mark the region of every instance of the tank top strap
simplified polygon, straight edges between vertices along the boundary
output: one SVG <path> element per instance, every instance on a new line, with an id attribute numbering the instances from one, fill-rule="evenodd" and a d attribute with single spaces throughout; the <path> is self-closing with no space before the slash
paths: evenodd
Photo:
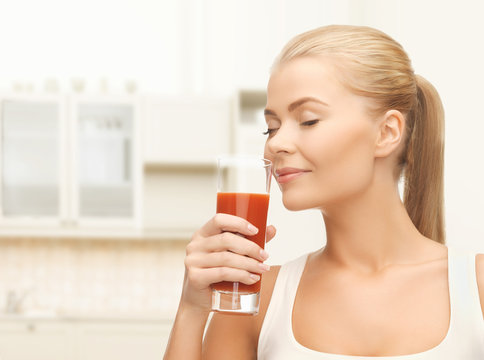
<path id="1" fill-rule="evenodd" d="M 281 268 L 284 272 L 283 277 L 282 275 L 284 286 L 284 293 L 287 299 L 294 299 L 298 289 L 300 280 L 306 264 L 307 260 L 309 254 L 305 254 L 297 258 L 282 266 Z"/>
<path id="2" fill-rule="evenodd" d="M 258 346 L 258 353 L 261 359 L 266 357 L 262 356 L 267 350 L 265 347 L 269 343 L 274 345 L 274 340 L 280 341 L 287 344 L 287 340 L 290 335 L 285 332 L 292 331 L 291 321 L 292 313 L 292 308 L 302 274 L 309 254 L 305 254 L 295 259 L 282 265 L 280 269 L 276 280 L 271 298 L 262 326 L 259 337 Z M 269 334 L 279 333 L 284 336 L 273 337 Z M 270 336 L 272 341 L 268 340 Z"/>
<path id="3" fill-rule="evenodd" d="M 452 327 L 459 333 L 467 333 L 471 336 L 475 336 L 480 339 L 484 348 L 484 321 L 480 304 L 479 292 L 477 283 L 475 253 L 466 252 L 449 247 L 449 290 L 452 304 L 451 311 Z"/>

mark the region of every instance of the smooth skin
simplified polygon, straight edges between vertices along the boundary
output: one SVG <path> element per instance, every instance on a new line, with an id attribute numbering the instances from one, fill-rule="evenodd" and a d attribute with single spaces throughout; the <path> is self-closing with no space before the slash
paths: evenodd
<path id="1" fill-rule="evenodd" d="M 447 336 L 450 320 L 450 305 L 447 272 L 447 247 L 421 235 L 411 221 L 400 198 L 394 172 L 396 161 L 404 140 L 405 116 L 393 109 L 377 117 L 370 115 L 371 101 L 350 92 L 341 82 L 331 59 L 305 57 L 292 60 L 276 69 L 271 76 L 267 91 L 266 119 L 269 132 L 263 156 L 273 161 L 275 172 L 288 167 L 305 171 L 289 181 L 279 184 L 285 207 L 291 210 L 319 209 L 325 222 L 327 242 L 324 248 L 309 255 L 298 289 L 293 311 L 293 332 L 296 340 L 305 347 L 322 352 L 364 356 L 394 356 L 423 352 L 436 346 Z M 256 359 L 259 334 L 279 269 L 275 265 L 269 271 L 261 265 L 268 257 L 258 247 L 235 233 L 251 234 L 246 220 L 227 215 L 217 215 L 195 234 L 187 248 L 185 281 L 178 311 L 165 359 Z M 255 281 L 262 273 L 261 308 L 258 316 L 213 315 L 202 345 L 203 333 L 210 309 L 210 284 L 221 280 L 238 281 L 249 284 Z M 480 298 L 484 319 L 484 253 L 476 256 L 476 268 Z M 274 238 L 275 230 L 272 226 L 268 228 L 268 239 Z"/>

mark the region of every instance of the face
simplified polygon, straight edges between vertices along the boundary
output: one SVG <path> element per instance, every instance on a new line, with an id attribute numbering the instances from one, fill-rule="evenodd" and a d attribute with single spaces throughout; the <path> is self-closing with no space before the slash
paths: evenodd
<path id="1" fill-rule="evenodd" d="M 338 79 L 338 71 L 329 60 L 318 57 L 304 57 L 292 60 L 276 69 L 269 80 L 267 91 L 267 105 L 265 111 L 268 132 L 264 155 L 273 162 L 274 174 L 282 192 L 284 205 L 290 210 L 299 210 L 313 208 L 324 209 L 328 206 L 346 201 L 364 192 L 371 184 L 374 172 L 375 148 L 379 124 L 369 114 L 369 100 L 351 93 Z"/>

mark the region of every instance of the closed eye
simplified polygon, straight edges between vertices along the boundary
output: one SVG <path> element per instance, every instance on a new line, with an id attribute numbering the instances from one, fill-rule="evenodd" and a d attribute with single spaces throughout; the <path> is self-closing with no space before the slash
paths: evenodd
<path id="1" fill-rule="evenodd" d="M 265 135 L 270 135 L 274 133 L 277 129 L 275 128 L 273 129 L 268 129 L 261 134 Z"/>
<path id="2" fill-rule="evenodd" d="M 316 119 L 312 120 L 306 121 L 302 123 L 301 124 L 301 125 L 306 126 L 311 126 L 317 124 L 319 121 L 319 119 Z"/>

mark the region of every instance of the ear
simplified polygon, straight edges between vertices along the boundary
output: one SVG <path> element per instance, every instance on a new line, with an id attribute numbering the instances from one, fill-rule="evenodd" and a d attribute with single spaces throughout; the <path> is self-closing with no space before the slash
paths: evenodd
<path id="1" fill-rule="evenodd" d="M 405 126 L 405 119 L 401 112 L 397 110 L 389 110 L 384 115 L 380 121 L 376 142 L 375 153 L 375 157 L 387 157 L 396 149 L 401 142 Z"/>

